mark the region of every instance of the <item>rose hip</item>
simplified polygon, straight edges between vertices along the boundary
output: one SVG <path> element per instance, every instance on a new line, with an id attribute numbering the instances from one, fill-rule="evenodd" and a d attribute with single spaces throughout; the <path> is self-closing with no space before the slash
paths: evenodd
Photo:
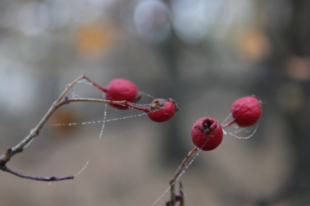
<path id="1" fill-rule="evenodd" d="M 163 122 L 167 121 L 173 117 L 176 111 L 178 111 L 178 107 L 176 103 L 173 99 L 169 98 L 167 99 L 154 99 L 150 105 L 150 106 L 146 108 L 133 105 L 129 103 L 131 107 L 142 111 L 146 112 L 148 116 L 152 121 L 157 122 Z"/>
<path id="2" fill-rule="evenodd" d="M 132 102 L 136 102 L 136 100 L 140 98 L 139 96 L 137 87 L 130 81 L 125 79 L 115 79 L 109 83 L 106 89 L 106 99 L 109 100 L 117 101 L 126 100 Z M 119 109 L 128 109 L 128 107 L 126 106 L 114 104 L 111 104 L 111 106 L 112 106 Z"/>
<path id="3" fill-rule="evenodd" d="M 141 97 L 136 86 L 131 81 L 124 79 L 118 78 L 120 79 L 115 79 L 109 83 L 107 87 L 105 88 L 99 85 L 91 80 L 87 78 L 85 78 L 89 81 L 95 86 L 107 94 L 105 95 L 107 100 L 118 101 L 126 100 L 130 102 L 134 102 L 138 101 Z M 115 104 L 109 104 L 112 106 L 119 109 L 128 109 L 129 107 L 127 106 Z"/>
<path id="4" fill-rule="evenodd" d="M 194 123 L 194 124 L 191 131 L 192 140 L 196 147 L 197 147 L 202 150 L 207 151 L 212 150 L 216 148 L 221 144 L 223 137 L 223 131 L 221 126 L 219 122 L 212 118 L 207 117 L 203 117 L 199 119 Z"/>
<path id="5" fill-rule="evenodd" d="M 173 99 L 169 98 L 167 100 L 163 99 L 156 99 L 151 103 L 150 110 L 148 113 L 148 117 L 153 121 L 158 122 L 162 122 L 166 121 L 170 119 L 174 116 L 175 112 L 178 111 L 178 107 L 176 103 Z"/>
<path id="6" fill-rule="evenodd" d="M 231 109 L 232 116 L 233 120 L 226 125 L 227 127 L 235 122 L 236 123 L 241 127 L 245 127 L 250 126 L 256 123 L 259 119 L 262 113 L 262 104 L 261 100 L 254 96 L 247 96 L 237 100 L 232 104 Z"/>

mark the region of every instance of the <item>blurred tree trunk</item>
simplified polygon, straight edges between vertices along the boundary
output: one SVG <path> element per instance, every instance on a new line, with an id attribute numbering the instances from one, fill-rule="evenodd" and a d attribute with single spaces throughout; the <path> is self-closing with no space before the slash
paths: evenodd
<path id="1" fill-rule="evenodd" d="M 267 28 L 273 43 L 274 53 L 264 64 L 265 68 L 265 75 L 256 82 L 253 86 L 259 91 L 262 85 L 268 83 L 263 87 L 273 89 L 267 89 L 269 97 L 272 101 L 270 105 L 268 101 L 267 107 L 273 107 L 272 109 L 281 111 L 286 120 L 290 132 L 291 130 L 290 142 L 295 154 L 295 166 L 294 171 L 291 175 L 290 179 L 283 183 L 283 187 L 278 191 L 273 194 L 258 201 L 255 205 L 272 205 L 289 197 L 293 197 L 294 205 L 310 205 L 310 126 L 308 125 L 310 121 L 310 84 L 309 80 L 299 79 L 295 79 L 287 74 L 288 61 L 295 57 L 305 61 L 309 58 L 310 52 L 310 26 L 309 22 L 310 16 L 310 1 L 306 0 L 290 0 L 291 9 L 292 15 L 289 24 L 285 30 L 274 30 L 274 28 Z M 304 100 L 300 106 L 293 111 L 286 110 L 282 110 L 277 103 L 275 91 L 287 83 L 293 83 L 302 93 L 302 99 Z M 293 72 L 298 72 L 295 67 Z M 278 2 L 280 8 L 281 1 Z M 309 66 L 307 69 L 310 70 Z"/>
<path id="2" fill-rule="evenodd" d="M 172 31 L 168 39 L 159 47 L 159 51 L 163 58 L 168 76 L 167 78 L 168 82 L 163 88 L 165 88 L 165 93 L 166 97 L 170 97 L 176 100 L 178 105 L 182 105 L 183 100 L 182 95 L 181 87 L 179 77 L 179 70 L 178 66 L 179 62 L 180 52 L 182 46 L 182 42 L 178 39 L 173 31 Z M 178 118 L 172 118 L 166 128 L 166 136 L 163 137 L 163 156 L 164 164 L 175 168 L 180 162 L 188 152 L 182 140 L 185 134 L 181 134 L 180 125 L 180 117 Z"/>

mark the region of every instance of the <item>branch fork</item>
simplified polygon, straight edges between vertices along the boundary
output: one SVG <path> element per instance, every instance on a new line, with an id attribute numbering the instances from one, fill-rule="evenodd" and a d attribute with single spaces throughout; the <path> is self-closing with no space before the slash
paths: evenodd
<path id="1" fill-rule="evenodd" d="M 15 154 L 21 153 L 28 143 L 32 141 L 36 137 L 39 135 L 40 131 L 44 125 L 54 112 L 59 108 L 64 105 L 66 105 L 72 102 L 93 102 L 109 104 L 121 104 L 126 105 L 131 107 L 135 105 L 127 101 L 116 101 L 100 99 L 86 98 L 69 98 L 65 96 L 68 91 L 78 82 L 83 79 L 85 79 L 93 84 L 94 82 L 84 75 L 81 75 L 68 85 L 65 89 L 57 99 L 51 106 L 47 112 L 40 121 L 35 128 L 33 128 L 27 136 L 20 142 L 16 146 L 8 148 L 0 158 L 0 170 L 4 171 L 16 176 L 27 179 L 41 181 L 48 181 L 48 182 L 65 180 L 74 179 L 74 176 L 54 177 L 55 176 L 49 177 L 41 177 L 26 175 L 15 171 L 7 167 L 6 165 Z"/>

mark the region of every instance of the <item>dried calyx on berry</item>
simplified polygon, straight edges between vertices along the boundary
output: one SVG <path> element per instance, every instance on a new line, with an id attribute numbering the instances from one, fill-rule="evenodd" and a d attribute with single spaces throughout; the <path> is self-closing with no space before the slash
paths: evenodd
<path id="1" fill-rule="evenodd" d="M 180 110 L 179 109 L 176 103 L 172 98 L 167 98 L 169 99 L 154 99 L 150 105 L 151 106 L 147 108 L 135 106 L 137 105 L 127 104 L 129 105 L 133 108 L 146 112 L 148 116 L 152 121 L 157 122 L 163 122 L 167 121 L 173 117 L 176 111 Z"/>
<path id="2" fill-rule="evenodd" d="M 105 88 L 94 82 L 88 78 L 85 78 L 90 82 L 96 87 L 100 89 L 101 91 L 105 92 L 105 96 L 107 100 L 117 101 L 121 101 L 126 100 L 130 102 L 137 102 L 141 97 L 136 86 L 131 81 L 124 79 L 120 78 L 112 80 L 108 85 L 106 88 Z M 128 109 L 129 107 L 124 105 L 114 104 L 109 104 L 112 106 L 119 109 Z"/>
<path id="3" fill-rule="evenodd" d="M 150 110 L 148 113 L 149 118 L 153 121 L 158 122 L 162 122 L 166 121 L 170 119 L 174 116 L 175 112 L 179 110 L 179 109 L 176 103 L 172 98 L 167 98 L 169 99 L 157 99 L 153 100 L 150 106 Z"/>
<path id="4" fill-rule="evenodd" d="M 221 144 L 223 137 L 223 130 L 220 123 L 214 119 L 212 118 L 207 117 L 203 117 L 199 119 L 198 119 L 194 124 L 191 131 L 192 140 L 195 146 L 202 150 L 207 151 L 212 150 L 216 148 Z"/>
<path id="5" fill-rule="evenodd" d="M 259 119 L 262 113 L 262 106 L 263 104 L 261 100 L 255 96 L 247 96 L 237 100 L 232 104 L 231 109 L 232 116 L 233 120 L 224 126 L 225 127 L 226 127 L 234 123 L 238 124 L 241 127 L 245 127 L 254 125 Z"/>

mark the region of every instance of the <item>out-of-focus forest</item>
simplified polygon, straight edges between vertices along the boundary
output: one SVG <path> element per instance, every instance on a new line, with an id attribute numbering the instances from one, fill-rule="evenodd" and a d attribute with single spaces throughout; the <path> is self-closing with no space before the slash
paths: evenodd
<path id="1" fill-rule="evenodd" d="M 51 184 L 22 179 L 4 172 L 0 172 L 0 203 L 6 206 L 24 205 L 71 205 L 78 206 L 93 205 L 151 205 L 169 187 L 169 181 L 185 156 L 194 146 L 191 141 L 190 133 L 192 125 L 198 118 L 205 116 L 212 117 L 221 122 L 229 115 L 231 104 L 238 98 L 254 94 L 266 102 L 257 131 L 250 139 L 240 140 L 226 134 L 221 145 L 213 151 L 200 153 L 181 179 L 185 194 L 185 205 L 232 206 L 299 206 L 310 205 L 310 83 L 310 1 L 304 0 L 82 0 L 0 0 L 0 153 L 4 153 L 6 148 L 15 145 L 24 138 L 43 116 L 51 105 L 70 82 L 83 73 L 104 87 L 114 78 L 126 78 L 135 83 L 144 94 L 141 103 L 149 103 L 153 100 L 148 95 L 165 98 L 171 97 L 176 100 L 180 109 L 170 121 L 163 123 L 153 123 L 145 116 L 108 122 L 99 140 L 102 124 L 79 124 L 75 126 L 52 126 L 54 124 L 78 123 L 102 120 L 105 106 L 97 103 L 72 103 L 59 109 L 44 127 L 39 136 L 20 154 L 14 156 L 8 164 L 13 169 L 26 174 L 41 176 L 53 176 L 74 175 L 89 161 L 88 167 L 72 181 L 55 182 Z M 104 98 L 98 89 L 82 82 L 76 85 L 67 95 L 96 98 Z M 135 110 L 121 111 L 107 106 L 107 119 L 141 114 Z M 171 198 L 168 191 L 156 205 L 163 205 Z"/>

